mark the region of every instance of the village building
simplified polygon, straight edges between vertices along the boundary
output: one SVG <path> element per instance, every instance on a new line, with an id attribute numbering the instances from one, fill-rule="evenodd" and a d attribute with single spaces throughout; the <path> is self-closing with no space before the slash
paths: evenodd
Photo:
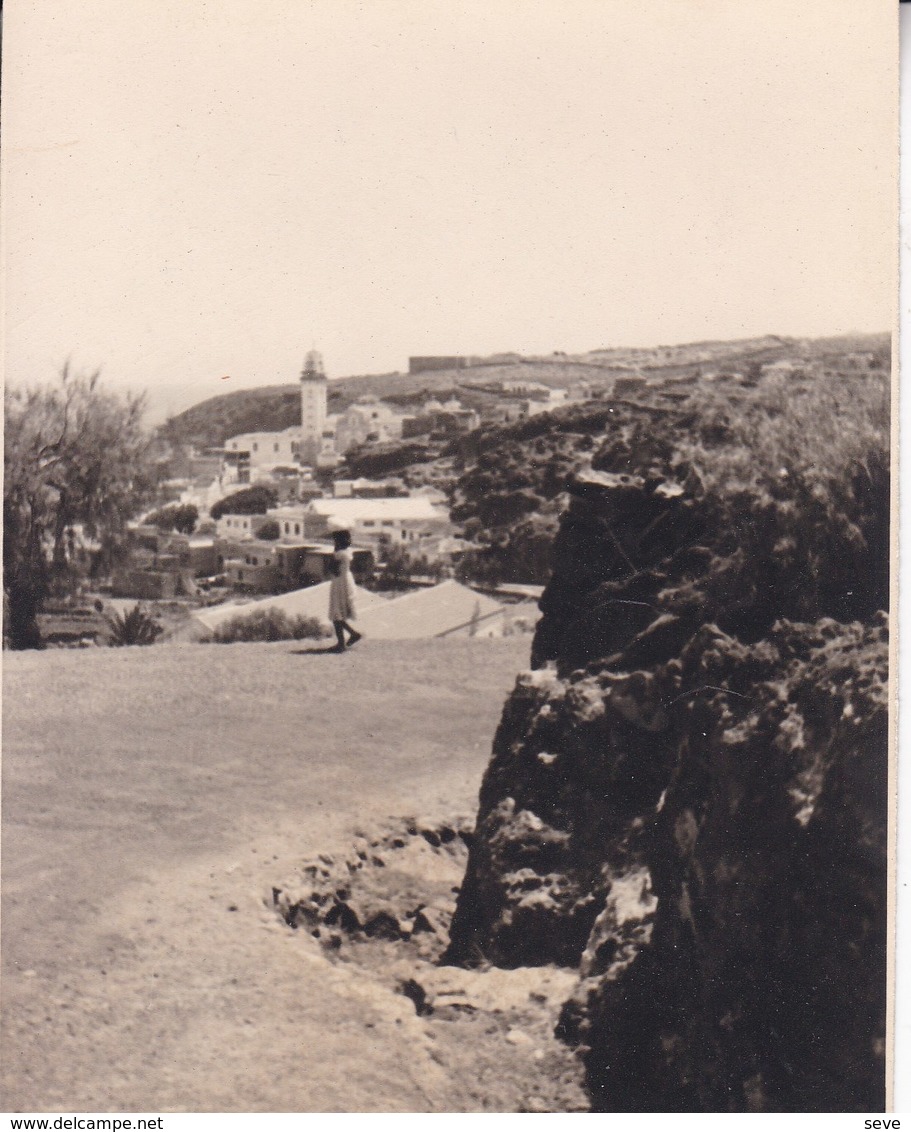
<path id="1" fill-rule="evenodd" d="M 409 373 L 413 374 L 453 369 L 461 369 L 468 368 L 477 363 L 477 358 L 470 356 L 410 356 L 409 361 Z"/>
<path id="2" fill-rule="evenodd" d="M 252 538 L 247 540 L 218 540 L 219 567 L 230 587 L 246 592 L 273 594 L 320 583 L 330 577 L 334 551 L 333 543 L 291 538 L 279 541 Z M 352 572 L 357 579 L 368 578 L 373 569 L 374 556 L 368 548 L 353 547 Z"/>
<path id="3" fill-rule="evenodd" d="M 418 414 L 404 418 L 402 428 L 403 439 L 425 435 L 454 436 L 478 428 L 481 421 L 480 415 L 472 409 L 466 409 L 456 397 L 450 397 L 444 403 L 432 397 L 426 400 Z"/>
<path id="4" fill-rule="evenodd" d="M 279 432 L 260 432 L 241 434 L 226 441 L 224 457 L 225 473 L 223 478 L 226 483 L 248 484 L 254 482 L 277 467 L 297 464 L 300 441 L 300 428 L 295 426 Z"/>
<path id="5" fill-rule="evenodd" d="M 343 454 L 355 447 L 369 441 L 382 442 L 401 438 L 402 432 L 403 415 L 387 404 L 373 396 L 365 395 L 349 406 L 347 410 L 339 415 L 335 427 L 335 451 L 339 454 Z"/>
<path id="6" fill-rule="evenodd" d="M 370 479 L 363 477 L 355 479 L 335 479 L 332 484 L 332 497 L 337 498 L 373 498 L 404 497 L 409 494 L 402 479 L 398 477 L 387 477 L 383 479 Z"/>
<path id="7" fill-rule="evenodd" d="M 255 537 L 260 529 L 269 521 L 269 516 L 265 514 L 233 514 L 229 513 L 221 516 L 216 523 L 216 533 L 219 538 L 236 540 Z"/>
<path id="8" fill-rule="evenodd" d="M 446 509 L 436 505 L 426 496 L 399 497 L 367 499 L 363 498 L 331 498 L 314 500 L 300 509 L 302 532 L 308 538 L 325 537 L 331 530 L 341 528 L 350 530 L 355 541 L 377 549 L 385 545 L 407 545 L 444 534 L 452 533 L 453 529 Z M 280 521 L 295 522 L 290 516 Z"/>
<path id="9" fill-rule="evenodd" d="M 177 596 L 194 594 L 197 590 L 196 579 L 216 574 L 218 560 L 215 538 L 210 535 L 185 535 L 173 532 L 164 532 L 149 524 L 134 524 L 128 528 L 129 557 L 127 563 L 115 571 L 112 577 L 112 596 L 150 600 L 167 600 Z"/>

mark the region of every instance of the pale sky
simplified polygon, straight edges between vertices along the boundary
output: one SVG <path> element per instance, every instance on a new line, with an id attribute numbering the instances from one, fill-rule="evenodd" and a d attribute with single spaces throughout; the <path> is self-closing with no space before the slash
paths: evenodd
<path id="1" fill-rule="evenodd" d="M 101 368 L 110 386 L 149 390 L 153 418 L 230 389 L 294 381 L 310 346 L 322 349 L 330 376 L 406 369 L 408 354 L 572 351 L 775 333 L 808 336 L 891 329 L 896 306 L 897 4 L 884 0 L 505 0 L 8 0 L 4 20 L 5 373 L 7 382 L 50 380 L 68 356 L 79 369 Z"/>

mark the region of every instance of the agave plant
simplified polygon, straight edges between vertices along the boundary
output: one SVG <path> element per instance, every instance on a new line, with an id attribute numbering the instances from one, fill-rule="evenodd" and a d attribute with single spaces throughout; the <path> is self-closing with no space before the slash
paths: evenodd
<path id="1" fill-rule="evenodd" d="M 164 630 L 138 603 L 125 614 L 115 614 L 110 620 L 111 629 L 110 646 L 117 647 L 153 644 Z"/>

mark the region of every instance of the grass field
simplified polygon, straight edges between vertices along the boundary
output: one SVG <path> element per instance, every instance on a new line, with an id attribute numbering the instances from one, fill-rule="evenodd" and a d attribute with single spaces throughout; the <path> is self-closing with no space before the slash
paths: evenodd
<path id="1" fill-rule="evenodd" d="M 528 639 L 497 641 L 364 642 L 345 656 L 313 654 L 300 642 L 5 654 L 4 669 L 3 852 L 3 1104 L 6 1110 L 263 1111 L 425 1111 L 465 1105 L 463 1087 L 428 1057 L 397 1002 L 363 1000 L 363 992 L 294 947 L 263 910 L 261 895 L 305 855 L 342 846 L 357 826 L 380 825 L 392 815 L 472 813 L 504 698 L 527 659 Z"/>

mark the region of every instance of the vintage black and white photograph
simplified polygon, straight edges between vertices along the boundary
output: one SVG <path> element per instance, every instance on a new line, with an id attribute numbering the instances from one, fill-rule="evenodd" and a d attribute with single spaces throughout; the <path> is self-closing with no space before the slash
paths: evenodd
<path id="1" fill-rule="evenodd" d="M 4 373 L 1 1109 L 9 1113 L 133 1113 L 153 1122 L 174 1113 L 882 1113 L 892 1105 L 895 771 L 890 766 L 890 563 L 898 199 L 898 11 L 886 0 L 269 0 L 10 0 L 3 25 Z"/>

